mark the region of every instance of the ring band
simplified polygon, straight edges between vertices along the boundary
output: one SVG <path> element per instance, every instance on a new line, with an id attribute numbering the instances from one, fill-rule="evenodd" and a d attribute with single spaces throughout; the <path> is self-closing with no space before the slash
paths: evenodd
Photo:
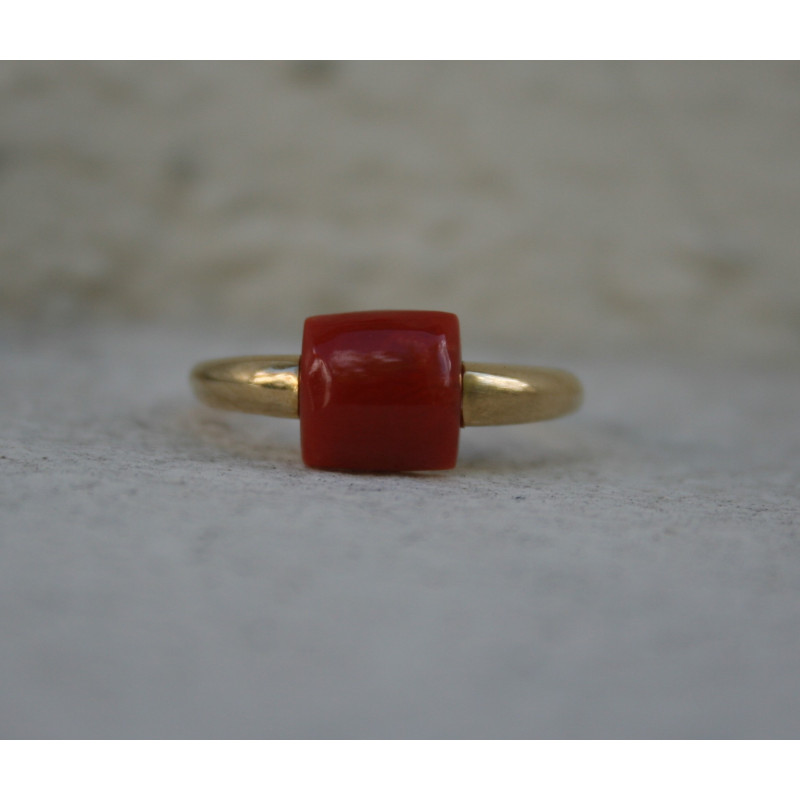
<path id="1" fill-rule="evenodd" d="M 443 312 L 402 312 L 390 311 L 328 315 L 306 319 L 302 355 L 245 356 L 204 361 L 193 368 L 190 381 L 197 399 L 214 408 L 301 420 L 303 455 L 308 466 L 371 471 L 448 468 L 454 466 L 459 427 L 527 423 L 552 419 L 575 411 L 582 402 L 582 385 L 571 373 L 558 369 L 460 361 L 457 317 Z"/>
<path id="2" fill-rule="evenodd" d="M 464 362 L 462 376 L 462 426 L 485 426 L 530 423 L 553 419 L 576 411 L 582 403 L 582 387 L 577 378 L 569 372 L 560 369 L 487 363 Z M 299 355 L 266 355 L 225 358 L 206 361 L 198 364 L 192 369 L 191 382 L 195 395 L 204 404 L 218 409 L 286 418 L 298 418 Z"/>

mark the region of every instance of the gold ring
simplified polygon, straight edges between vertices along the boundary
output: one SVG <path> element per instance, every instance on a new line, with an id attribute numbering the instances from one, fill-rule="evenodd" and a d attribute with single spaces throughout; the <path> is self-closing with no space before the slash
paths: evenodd
<path id="1" fill-rule="evenodd" d="M 527 423 L 551 419 L 576 411 L 582 401 L 582 385 L 571 373 L 558 369 L 461 361 L 458 317 L 450 313 L 422 311 L 376 311 L 314 316 L 305 321 L 301 355 L 232 357 L 203 362 L 193 368 L 190 379 L 197 398 L 211 407 L 234 411 L 300 419 L 303 461 L 312 468 L 366 471 L 394 471 L 444 469 L 455 467 L 460 427 Z"/>

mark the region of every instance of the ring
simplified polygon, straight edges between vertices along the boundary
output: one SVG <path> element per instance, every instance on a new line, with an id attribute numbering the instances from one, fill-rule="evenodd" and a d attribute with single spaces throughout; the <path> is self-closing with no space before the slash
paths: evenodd
<path id="1" fill-rule="evenodd" d="M 369 472 L 439 470 L 456 466 L 460 427 L 538 422 L 574 412 L 582 402 L 582 385 L 572 374 L 558 369 L 469 362 L 462 364 L 458 317 L 452 313 L 424 311 L 371 311 L 312 316 L 305 320 L 301 356 L 247 356 L 206 361 L 195 366 L 190 379 L 197 398 L 212 408 L 300 419 L 303 463 L 312 468 Z"/>

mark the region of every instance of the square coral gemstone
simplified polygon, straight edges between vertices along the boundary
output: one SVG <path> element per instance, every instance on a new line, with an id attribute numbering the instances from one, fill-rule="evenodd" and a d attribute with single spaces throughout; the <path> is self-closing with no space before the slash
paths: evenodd
<path id="1" fill-rule="evenodd" d="M 299 406 L 302 452 L 306 465 L 317 468 L 365 471 L 437 470 L 455 467 L 461 421 L 461 379 L 462 369 L 458 318 L 451 313 L 420 311 L 375 311 L 316 316 L 305 321 L 299 379 Z"/>

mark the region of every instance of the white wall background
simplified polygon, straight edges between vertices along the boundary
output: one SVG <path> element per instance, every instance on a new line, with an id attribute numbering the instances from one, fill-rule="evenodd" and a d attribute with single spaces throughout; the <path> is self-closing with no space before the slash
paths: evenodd
<path id="1" fill-rule="evenodd" d="M 50 323 L 91 315 L 252 323 L 299 338 L 301 319 L 311 313 L 375 307 L 433 307 L 459 312 L 467 338 L 495 343 L 535 342 L 537 350 L 654 347 L 721 355 L 792 356 L 800 340 L 800 68 L 793 64 L 722 63 L 622 64 L 427 63 L 241 64 L 208 63 L 0 64 L 0 311 Z"/>

